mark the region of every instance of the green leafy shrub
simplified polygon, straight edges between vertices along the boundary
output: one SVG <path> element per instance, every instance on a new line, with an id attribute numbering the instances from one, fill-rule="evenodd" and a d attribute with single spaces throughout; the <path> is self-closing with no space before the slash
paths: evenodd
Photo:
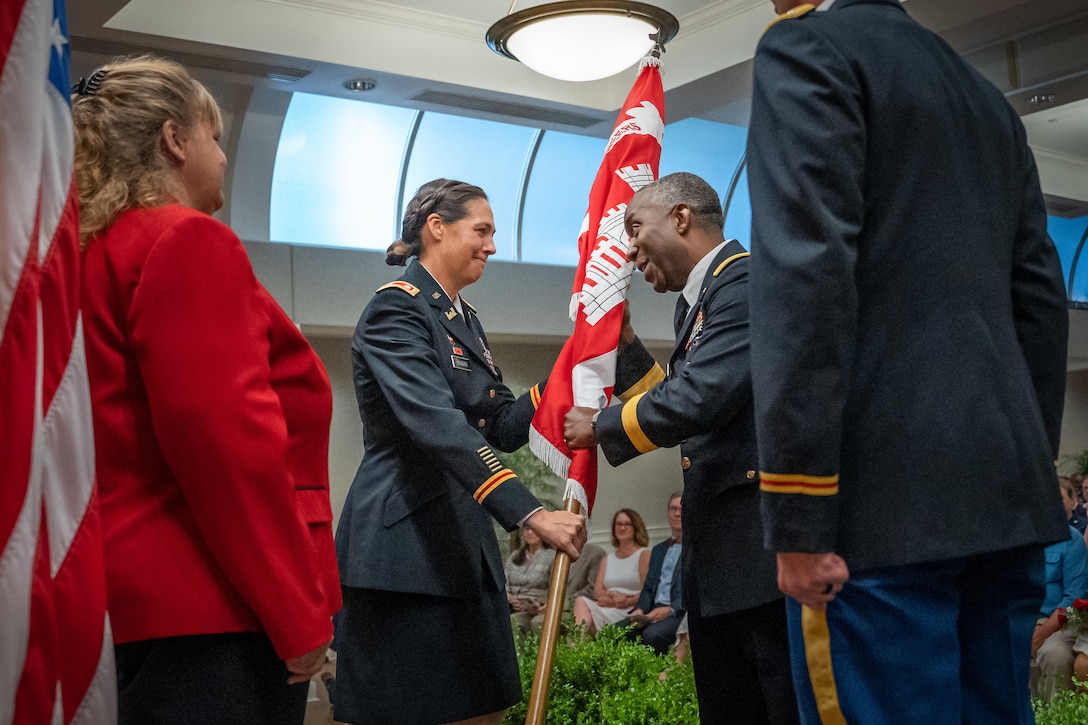
<path id="1" fill-rule="evenodd" d="M 1088 721 L 1088 692 L 1080 689 L 1058 691 L 1050 703 L 1038 698 L 1033 698 L 1032 705 L 1035 716 L 1036 725 L 1085 725 Z"/>
<path id="2" fill-rule="evenodd" d="M 575 633 L 560 637 L 556 647 L 545 719 L 546 725 L 692 725 L 699 723 L 693 671 L 689 660 L 678 665 L 671 655 L 658 656 L 648 647 L 626 641 L 621 627 L 606 627 L 595 639 L 580 641 L 580 633 L 574 628 L 567 628 Z M 539 643 L 537 635 L 526 635 L 519 640 L 517 650 L 524 699 L 507 713 L 504 725 L 520 725 L 524 723 L 531 689 Z M 660 679 L 663 671 L 667 679 Z"/>

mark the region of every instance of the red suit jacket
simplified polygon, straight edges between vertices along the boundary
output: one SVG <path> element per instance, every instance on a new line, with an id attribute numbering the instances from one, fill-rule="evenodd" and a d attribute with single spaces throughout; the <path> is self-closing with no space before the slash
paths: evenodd
<path id="1" fill-rule="evenodd" d="M 284 660 L 310 651 L 332 636 L 330 616 L 340 607 L 340 595 L 332 535 L 327 464 L 332 392 L 322 364 L 296 327 L 257 280 L 242 244 L 231 230 L 208 215 L 177 205 L 126 211 L 107 232 L 91 240 L 85 254 L 83 310 L 96 444 L 96 466 L 104 534 L 109 608 L 115 643 L 183 635 L 264 630 Z"/>

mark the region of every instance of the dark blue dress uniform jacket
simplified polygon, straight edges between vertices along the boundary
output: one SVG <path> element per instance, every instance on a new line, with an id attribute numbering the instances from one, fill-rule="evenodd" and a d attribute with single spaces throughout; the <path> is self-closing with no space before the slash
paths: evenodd
<path id="1" fill-rule="evenodd" d="M 761 38 L 754 61 L 755 89 L 748 145 L 748 168 L 753 214 L 751 281 L 752 364 L 768 542 L 777 551 L 839 552 L 854 570 L 935 561 L 1062 539 L 1067 533 L 1054 471 L 1063 408 L 1068 314 L 1058 255 L 1050 239 L 1038 175 L 1020 120 L 1001 94 L 939 38 L 913 21 L 896 0 L 837 0 L 831 9 L 777 22 Z"/>
<path id="2" fill-rule="evenodd" d="M 636 606 L 644 613 L 649 613 L 657 606 L 655 602 L 658 586 L 660 582 L 664 561 L 670 545 L 671 538 L 654 545 L 651 551 L 651 556 L 648 566 L 647 575 Z M 686 612 L 683 600 L 682 575 L 682 570 L 678 567 L 674 570 L 669 589 L 669 605 L 673 612 L 673 617 L 682 618 Z M 683 549 L 681 549 L 681 559 L 683 555 Z"/>
<path id="3" fill-rule="evenodd" d="M 686 608 L 697 602 L 699 616 L 708 617 L 743 610 L 783 597 L 777 587 L 775 557 L 764 549 L 756 475 L 757 457 L 749 360 L 747 252 L 733 239 L 718 252 L 707 273 L 698 300 L 678 333 L 667 380 L 642 346 L 641 361 L 633 345 L 626 349 L 617 366 L 617 389 L 626 403 L 602 410 L 597 423 L 598 439 L 609 462 L 614 466 L 655 448 L 679 445 L 684 476 L 682 574 Z"/>
<path id="4" fill-rule="evenodd" d="M 503 565 L 492 526 L 492 517 L 510 531 L 540 503 L 496 457 L 493 448 L 509 452 L 525 444 L 539 391 L 536 387 L 518 399 L 502 383 L 501 372 L 493 366 L 486 338 L 472 308 L 463 302 L 464 315 L 457 313 L 448 297 L 422 265 L 414 261 L 399 281 L 382 287 L 366 307 L 357 326 L 352 345 L 355 385 L 364 431 L 365 452 L 341 514 L 336 543 L 343 586 L 449 596 L 476 597 L 483 587 L 505 589 Z"/>

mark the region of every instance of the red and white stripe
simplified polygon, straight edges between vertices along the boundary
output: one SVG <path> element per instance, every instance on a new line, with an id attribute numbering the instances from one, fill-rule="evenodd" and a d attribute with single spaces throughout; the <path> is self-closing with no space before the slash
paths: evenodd
<path id="1" fill-rule="evenodd" d="M 116 688 L 95 487 L 90 399 L 80 316 L 80 258 L 78 244 L 78 204 L 72 172 L 73 140 L 68 96 L 66 20 L 60 0 L 5 0 L 0 3 L 0 386 L 0 685 L 0 723 L 116 723 Z"/>
<path id="2" fill-rule="evenodd" d="M 615 380 L 616 350 L 622 325 L 623 307 L 634 266 L 627 259 L 629 241 L 622 223 L 627 206 L 634 193 L 657 177 L 664 126 L 664 100 L 658 60 L 646 57 L 641 64 L 639 74 L 619 114 L 589 196 L 588 208 L 579 237 L 579 265 L 576 272 L 571 303 L 571 316 L 576 326 L 553 368 L 530 430 L 530 449 L 567 482 L 564 499 L 579 499 L 584 513 L 591 514 L 597 487 L 597 449 L 569 450 L 563 439 L 563 418 L 573 405 L 602 409 L 611 401 Z"/>

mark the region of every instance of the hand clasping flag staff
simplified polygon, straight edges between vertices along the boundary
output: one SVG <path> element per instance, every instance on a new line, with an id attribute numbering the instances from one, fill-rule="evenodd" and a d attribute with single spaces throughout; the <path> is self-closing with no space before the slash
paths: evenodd
<path id="1" fill-rule="evenodd" d="M 624 213 L 635 192 L 657 178 L 664 127 L 664 102 L 658 57 L 647 57 L 641 62 L 639 74 L 621 110 L 593 184 L 579 239 L 579 262 L 572 291 L 571 315 L 576 325 L 552 371 L 530 430 L 530 449 L 566 481 L 565 506 L 568 511 L 591 513 L 597 486 L 597 449 L 569 450 L 563 439 L 564 415 L 574 406 L 601 408 L 609 405 L 614 387 L 617 350 L 625 300 L 634 264 L 627 260 L 628 240 L 624 226 Z M 551 665 L 565 594 L 570 558 L 561 551 L 555 559 L 526 723 L 542 723 Z"/>
<path id="2" fill-rule="evenodd" d="M 73 138 L 69 94 L 69 54 L 64 3 L 60 0 L 2 0 L 0 8 L 0 224 L 0 432 L 0 723 L 63 723 L 67 725 L 116 722 L 116 688 L 112 642 L 107 613 L 102 541 L 98 518 L 90 397 L 80 314 L 79 210 L 73 175 Z"/>

